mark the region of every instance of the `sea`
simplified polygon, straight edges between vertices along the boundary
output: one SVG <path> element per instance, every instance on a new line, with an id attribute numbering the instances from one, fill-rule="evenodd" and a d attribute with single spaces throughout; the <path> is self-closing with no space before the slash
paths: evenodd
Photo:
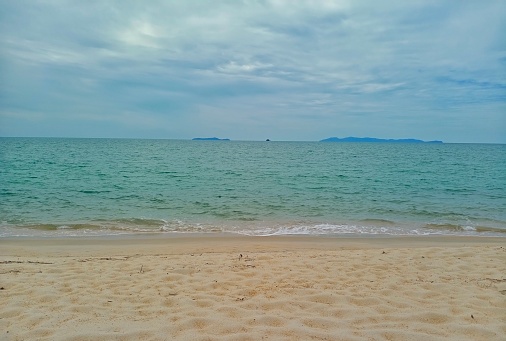
<path id="1" fill-rule="evenodd" d="M 149 234 L 226 233 L 256 236 L 287 235 L 346 236 L 396 236 L 411 235 L 506 236 L 506 145 L 496 144 L 361 143 L 249 141 L 214 141 L 127 139 L 30 138 L 4 138 L 0 139 L 0 238 L 19 237 L 69 237 Z"/>

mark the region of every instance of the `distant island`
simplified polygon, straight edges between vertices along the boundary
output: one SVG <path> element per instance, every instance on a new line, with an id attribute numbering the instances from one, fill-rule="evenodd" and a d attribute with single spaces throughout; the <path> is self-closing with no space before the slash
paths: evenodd
<path id="1" fill-rule="evenodd" d="M 383 139 L 366 137 L 362 138 L 356 137 L 351 137 L 341 138 L 335 137 L 331 137 L 326 139 L 320 140 L 320 142 L 363 142 L 386 143 L 443 143 L 443 141 L 436 140 L 432 141 L 426 141 L 415 139 Z"/>
<path id="2" fill-rule="evenodd" d="M 221 139 L 222 138 L 212 137 L 204 138 L 198 137 L 199 138 L 194 138 L 191 140 L 198 141 L 229 141 L 231 140 L 227 138 Z"/>

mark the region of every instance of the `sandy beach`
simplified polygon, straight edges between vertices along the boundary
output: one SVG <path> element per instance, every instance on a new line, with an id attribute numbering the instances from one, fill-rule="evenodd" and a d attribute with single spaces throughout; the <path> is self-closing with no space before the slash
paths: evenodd
<path id="1" fill-rule="evenodd" d="M 0 340 L 503 340 L 506 333 L 506 242 L 500 238 L 445 237 L 348 238 L 310 237 L 164 236 L 150 235 L 130 237 L 18 239 L 0 239 Z"/>

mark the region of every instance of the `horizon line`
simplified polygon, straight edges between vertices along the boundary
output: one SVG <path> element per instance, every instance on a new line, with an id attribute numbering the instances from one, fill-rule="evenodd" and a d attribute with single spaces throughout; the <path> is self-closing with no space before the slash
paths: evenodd
<path id="1" fill-rule="evenodd" d="M 181 138 L 159 137 L 87 137 L 65 136 L 4 136 L 0 135 L 0 138 L 24 138 L 47 139 L 107 139 L 130 140 L 163 140 L 186 141 L 192 141 L 193 138 Z M 266 139 L 234 139 L 228 138 L 228 140 L 224 140 L 220 138 L 222 140 L 215 140 L 214 142 L 321 142 L 323 140 L 274 140 L 270 138 Z M 367 141 L 357 142 L 351 141 L 342 141 L 336 143 L 405 143 L 412 144 L 412 142 L 395 141 L 398 140 L 415 139 L 413 138 L 377 138 L 377 139 L 386 141 L 371 142 Z M 439 141 L 443 142 L 437 144 L 493 144 L 504 145 L 506 142 L 448 142 L 441 140 L 419 140 L 424 144 L 431 144 L 432 141 Z M 201 142 L 213 142 L 212 140 L 201 140 Z M 367 139 L 372 137 L 363 137 Z M 347 137 L 353 137 L 352 135 Z M 193 142 L 199 142 L 198 140 Z M 387 141 L 392 140 L 394 141 Z"/>

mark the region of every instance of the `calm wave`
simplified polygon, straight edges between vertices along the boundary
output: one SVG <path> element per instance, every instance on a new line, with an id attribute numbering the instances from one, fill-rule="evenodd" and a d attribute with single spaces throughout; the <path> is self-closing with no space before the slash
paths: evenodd
<path id="1" fill-rule="evenodd" d="M 409 234 L 506 235 L 506 145 L 464 144 L 423 144 L 203 141 L 101 139 L 0 138 L 0 236 L 40 235 L 49 236 L 74 235 L 98 235 L 145 232 L 229 232 L 253 235 L 302 234 L 332 235 L 337 234 Z"/>

